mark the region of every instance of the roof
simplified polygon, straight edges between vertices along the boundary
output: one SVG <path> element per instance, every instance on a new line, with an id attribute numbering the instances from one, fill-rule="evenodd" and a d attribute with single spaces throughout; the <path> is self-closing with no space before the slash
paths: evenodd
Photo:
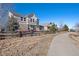
<path id="1" fill-rule="evenodd" d="M 21 15 L 14 12 L 11 12 L 12 14 L 18 17 L 23 17 Z"/>
<path id="2" fill-rule="evenodd" d="M 24 16 L 29 18 L 35 16 L 34 12 L 33 14 L 32 12 L 31 14 Z"/>

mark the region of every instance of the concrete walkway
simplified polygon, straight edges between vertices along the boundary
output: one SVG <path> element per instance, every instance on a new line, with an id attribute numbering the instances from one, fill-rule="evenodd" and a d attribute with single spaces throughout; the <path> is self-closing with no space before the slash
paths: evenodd
<path id="1" fill-rule="evenodd" d="M 49 48 L 48 55 L 49 56 L 79 56 L 79 48 L 77 48 L 74 44 L 72 39 L 70 38 L 69 37 L 69 33 L 65 33 L 63 34 L 57 35 L 53 40 Z"/>

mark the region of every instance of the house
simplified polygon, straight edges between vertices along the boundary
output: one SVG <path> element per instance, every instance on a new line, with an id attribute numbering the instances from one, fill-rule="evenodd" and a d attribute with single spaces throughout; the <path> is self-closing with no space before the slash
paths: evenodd
<path id="1" fill-rule="evenodd" d="M 79 32 L 79 23 L 76 23 L 74 27 L 74 30 L 77 32 Z"/>
<path id="2" fill-rule="evenodd" d="M 49 26 L 52 26 L 52 23 L 47 23 L 43 25 L 44 27 L 44 31 L 49 31 Z"/>
<path id="3" fill-rule="evenodd" d="M 39 31 L 44 31 L 44 26 L 43 25 L 39 25 Z"/>
<path id="4" fill-rule="evenodd" d="M 15 13 L 9 12 L 9 21 L 10 19 L 11 21 L 13 16 L 13 20 L 17 21 L 17 22 L 19 25 L 19 26 L 18 30 L 21 31 L 26 31 L 33 30 L 38 31 L 39 29 L 39 21 L 35 14 L 33 14 L 33 13 L 25 16 L 21 16 L 21 15 Z"/>
<path id="5" fill-rule="evenodd" d="M 13 12 L 11 12 L 9 11 L 8 19 L 7 26 L 7 30 L 10 31 L 17 31 L 19 28 L 19 23 L 18 23 L 21 18 L 21 15 L 17 14 Z"/>
<path id="6" fill-rule="evenodd" d="M 39 20 L 33 12 L 32 14 L 31 14 L 24 16 L 24 21 L 25 21 L 27 25 L 27 29 L 29 30 L 33 30 L 38 31 L 39 29 L 38 30 L 39 26 Z"/>

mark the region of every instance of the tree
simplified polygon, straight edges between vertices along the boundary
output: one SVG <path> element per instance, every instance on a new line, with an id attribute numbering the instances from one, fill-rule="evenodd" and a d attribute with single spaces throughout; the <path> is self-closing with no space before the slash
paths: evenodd
<path id="1" fill-rule="evenodd" d="M 48 30 L 54 33 L 58 30 L 57 27 L 57 26 L 54 22 L 52 25 L 48 27 L 50 29 Z"/>
<path id="2" fill-rule="evenodd" d="M 64 31 L 68 31 L 69 29 L 67 25 L 66 24 L 64 25 L 62 30 Z"/>

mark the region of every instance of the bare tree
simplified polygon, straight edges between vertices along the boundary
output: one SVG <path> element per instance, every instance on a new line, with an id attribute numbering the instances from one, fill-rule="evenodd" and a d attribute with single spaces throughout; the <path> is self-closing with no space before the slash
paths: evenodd
<path id="1" fill-rule="evenodd" d="M 15 9 L 12 8 L 13 4 L 7 3 L 0 3 L 0 23 L 2 26 L 2 27 L 6 29 L 6 25 L 4 24 L 7 24 L 8 20 L 8 11 L 13 11 Z"/>

